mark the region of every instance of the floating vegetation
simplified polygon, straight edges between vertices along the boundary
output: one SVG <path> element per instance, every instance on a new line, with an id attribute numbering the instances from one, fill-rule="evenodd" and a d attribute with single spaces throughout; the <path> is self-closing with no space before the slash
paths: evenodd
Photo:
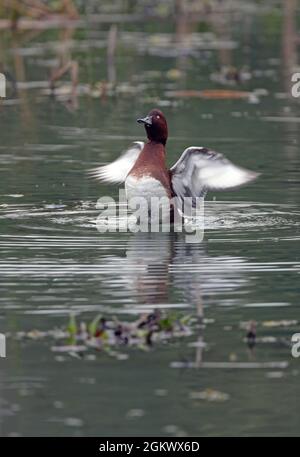
<path id="1" fill-rule="evenodd" d="M 274 320 L 266 321 L 262 322 L 262 326 L 265 327 L 271 328 L 278 327 L 286 327 L 297 326 L 299 323 L 299 321 L 294 319 L 290 320 Z"/>
<path id="2" fill-rule="evenodd" d="M 248 69 L 244 68 L 237 68 L 233 66 L 222 66 L 219 72 L 212 73 L 210 77 L 211 81 L 224 85 L 233 86 L 238 84 L 243 83 L 251 79 L 252 76 Z"/>
<path id="3" fill-rule="evenodd" d="M 289 347 L 291 346 L 291 342 L 290 337 L 287 338 L 283 336 L 264 335 L 257 338 L 257 324 L 262 328 L 287 328 L 294 327 L 298 325 L 298 321 L 294 319 L 292 320 L 277 320 L 263 321 L 258 324 L 256 321 L 244 322 L 240 322 L 240 328 L 247 331 L 246 336 L 243 340 L 248 346 L 252 350 L 257 343 L 273 344 L 275 343 L 282 346 Z"/>
<path id="4" fill-rule="evenodd" d="M 235 369 L 270 369 L 286 369 L 289 365 L 288 361 L 282 361 L 260 362 L 203 362 L 199 364 L 192 362 L 187 362 L 177 361 L 171 363 L 170 366 L 171 368 L 182 369 L 192 368 L 213 369 L 226 369 L 230 370 Z"/>
<path id="5" fill-rule="evenodd" d="M 71 315 L 66 327 L 53 329 L 48 331 L 33 330 L 26 332 L 18 332 L 14 337 L 19 340 L 34 340 L 49 339 L 55 341 L 51 345 L 51 350 L 56 353 L 66 353 L 74 357 L 83 357 L 87 351 L 101 351 L 120 360 L 126 360 L 129 356 L 116 350 L 120 348 L 133 347 L 142 350 L 147 350 L 156 343 L 160 343 L 175 339 L 192 335 L 192 330 L 191 326 L 193 319 L 189 316 L 176 313 L 167 313 L 160 310 L 155 311 L 144 315 L 132 322 L 121 321 L 115 317 L 110 320 L 101 315 L 97 316 L 89 322 L 82 321 L 78 324 L 74 314 Z M 58 361 L 63 361 L 59 357 Z"/>
<path id="6" fill-rule="evenodd" d="M 287 327 L 294 327 L 298 325 L 299 325 L 299 320 L 293 319 L 281 319 L 277 320 L 271 320 L 259 322 L 249 321 L 241 321 L 240 324 L 240 328 L 246 330 L 247 330 L 251 327 L 259 325 L 266 328 Z"/>
<path id="7" fill-rule="evenodd" d="M 192 98 L 226 100 L 235 100 L 244 99 L 251 103 L 259 103 L 258 93 L 254 92 L 244 91 L 224 89 L 207 89 L 205 90 L 180 90 L 168 91 L 166 94 L 167 97 L 184 98 Z"/>
<path id="8" fill-rule="evenodd" d="M 215 390 L 211 388 L 208 388 L 204 390 L 199 392 L 191 392 L 189 396 L 191 400 L 205 400 L 211 402 L 223 402 L 229 399 L 229 395 L 226 393 Z"/>

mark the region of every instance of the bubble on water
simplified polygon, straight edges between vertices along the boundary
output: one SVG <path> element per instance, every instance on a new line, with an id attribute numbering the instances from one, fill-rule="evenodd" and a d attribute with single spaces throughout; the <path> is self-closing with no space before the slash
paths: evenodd
<path id="1" fill-rule="evenodd" d="M 281 371 L 270 371 L 272 372 L 267 372 L 265 376 L 270 379 L 280 379 L 284 377 L 284 373 Z"/>
<path id="2" fill-rule="evenodd" d="M 64 424 L 70 427 L 82 427 L 83 425 L 83 421 L 81 419 L 72 417 L 70 417 L 63 420 Z"/>
<path id="3" fill-rule="evenodd" d="M 143 417 L 145 415 L 145 411 L 142 409 L 132 409 L 127 412 L 126 417 L 131 419 Z"/>
<path id="4" fill-rule="evenodd" d="M 163 389 L 159 388 L 160 389 L 157 389 L 154 391 L 155 395 L 160 397 L 164 397 L 168 395 L 168 391 L 167 389 Z"/>
<path id="5" fill-rule="evenodd" d="M 59 409 L 65 408 L 64 407 L 64 403 L 61 401 L 57 400 L 53 402 L 53 404 L 54 408 Z"/>
<path id="6" fill-rule="evenodd" d="M 166 425 L 163 429 L 163 431 L 169 434 L 176 434 L 179 429 L 180 428 L 176 425 Z"/>

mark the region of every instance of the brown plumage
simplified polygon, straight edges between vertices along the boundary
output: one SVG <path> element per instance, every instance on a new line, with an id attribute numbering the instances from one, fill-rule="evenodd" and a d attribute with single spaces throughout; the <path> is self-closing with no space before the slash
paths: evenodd
<path id="1" fill-rule="evenodd" d="M 173 195 L 171 184 L 170 173 L 166 166 L 165 159 L 166 153 L 164 145 L 160 143 L 156 143 L 150 140 L 144 147 L 133 167 L 127 176 L 133 176 L 137 178 L 140 178 L 146 175 L 152 177 L 157 180 L 162 184 L 170 199 Z"/>

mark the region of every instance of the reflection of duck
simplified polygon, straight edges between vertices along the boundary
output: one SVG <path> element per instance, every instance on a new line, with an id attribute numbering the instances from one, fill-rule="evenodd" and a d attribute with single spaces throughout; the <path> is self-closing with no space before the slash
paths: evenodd
<path id="1" fill-rule="evenodd" d="M 240 257 L 224 256 L 212 256 L 206 253 L 206 243 L 194 244 L 187 244 L 184 234 L 176 233 L 140 233 L 130 234 L 126 249 L 126 256 L 112 255 L 105 257 L 105 263 L 113 274 L 112 282 L 125 288 L 126 297 L 130 296 L 130 302 L 136 305 L 165 305 L 170 307 L 175 295 L 177 304 L 179 299 L 178 293 L 180 293 L 182 305 L 196 306 L 203 294 L 210 303 L 219 294 L 223 296 L 234 293 L 239 287 L 244 286 L 248 280 L 239 266 L 244 265 L 247 259 Z"/>
<path id="2" fill-rule="evenodd" d="M 138 233 L 130 235 L 126 250 L 126 256 L 110 256 L 105 259 L 105 263 L 109 262 L 109 267 L 113 266 L 115 271 L 113 281 L 124 288 L 126 297 L 128 311 L 141 314 L 165 308 L 170 309 L 178 307 L 183 308 L 190 307 L 194 309 L 199 321 L 199 333 L 196 345 L 196 363 L 198 367 L 202 360 L 203 343 L 202 326 L 204 315 L 204 304 L 207 298 L 234 292 L 247 281 L 242 270 L 236 267 L 245 262 L 244 258 L 225 256 L 211 256 L 206 253 L 206 244 L 186 244 L 184 235 L 173 233 Z M 131 299 L 128 304 L 128 295 Z"/>
<path id="3" fill-rule="evenodd" d="M 219 153 L 203 147 L 190 147 L 186 149 L 173 167 L 169 170 L 166 165 L 165 160 L 166 152 L 165 147 L 168 136 L 167 121 L 161 111 L 154 109 L 144 118 L 137 120 L 145 126 L 148 143 L 137 142 L 113 163 L 97 168 L 91 172 L 92 176 L 101 180 L 114 183 L 125 182 L 127 198 L 144 197 L 149 202 L 154 197 L 166 197 L 170 199 L 177 196 L 177 201 L 186 202 L 187 197 L 194 199 L 204 197 L 208 190 L 222 190 L 236 187 L 251 181 L 257 177 L 257 173 L 236 166 Z"/>
<path id="4" fill-rule="evenodd" d="M 187 244 L 184 235 L 173 233 L 138 233 L 130 235 L 126 249 L 126 256 L 114 257 L 110 259 L 117 267 L 114 281 L 124 286 L 130 297 L 131 303 L 127 305 L 129 311 L 144 313 L 166 308 L 185 307 L 189 306 L 193 308 L 198 319 L 198 334 L 195 346 L 195 366 L 200 366 L 203 360 L 203 351 L 205 346 L 203 338 L 204 303 L 220 294 L 224 295 L 235 291 L 248 280 L 237 266 L 246 262 L 244 258 L 227 256 L 212 256 L 207 253 L 205 243 L 197 244 Z M 181 297 L 175 297 L 179 293 Z"/>
<path id="5" fill-rule="evenodd" d="M 172 240 L 168 233 L 158 233 L 154 234 L 148 233 L 139 233 L 131 237 L 127 245 L 126 254 L 126 265 L 128 273 L 126 272 L 127 284 L 134 293 L 136 298 L 140 303 L 149 304 L 168 303 L 169 272 L 169 265 L 171 261 L 171 246 Z"/>

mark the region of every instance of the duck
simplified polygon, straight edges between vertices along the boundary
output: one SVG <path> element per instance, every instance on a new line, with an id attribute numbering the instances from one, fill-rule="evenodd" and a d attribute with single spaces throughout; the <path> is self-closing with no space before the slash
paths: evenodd
<path id="1" fill-rule="evenodd" d="M 126 199 L 142 197 L 148 200 L 154 197 L 165 197 L 171 201 L 173 199 L 181 201 L 189 197 L 194 201 L 198 198 L 204 199 L 208 191 L 221 191 L 236 188 L 251 182 L 258 177 L 259 173 L 247 169 L 234 164 L 222 154 L 206 147 L 198 146 L 191 146 L 185 149 L 175 164 L 169 169 L 166 164 L 166 145 L 168 137 L 168 125 L 165 117 L 160 109 L 152 109 L 145 117 L 137 119 L 138 123 L 144 126 L 148 141 L 136 141 L 113 162 L 90 170 L 90 176 L 103 182 L 118 184 L 125 183 Z"/>

